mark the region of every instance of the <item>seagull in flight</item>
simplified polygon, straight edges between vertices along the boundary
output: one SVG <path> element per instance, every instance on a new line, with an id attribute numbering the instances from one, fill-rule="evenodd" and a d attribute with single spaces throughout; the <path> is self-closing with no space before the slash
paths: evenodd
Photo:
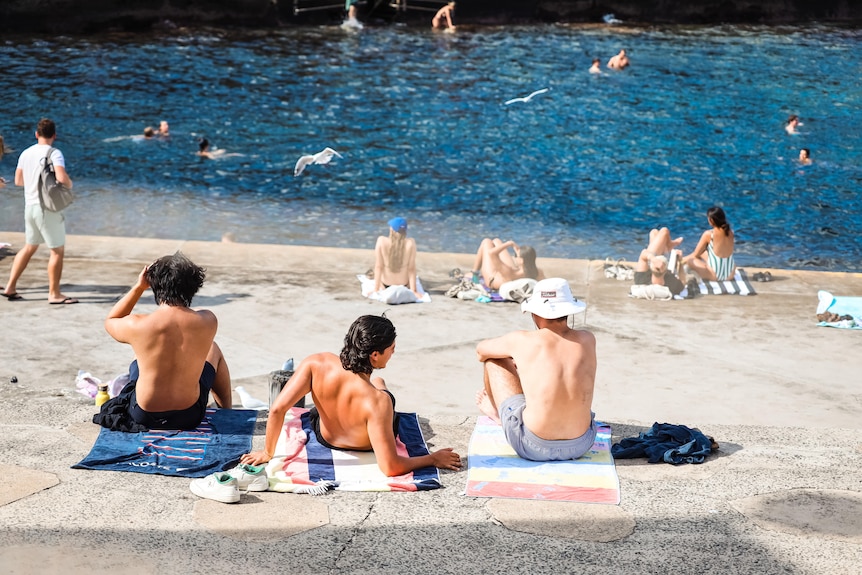
<path id="1" fill-rule="evenodd" d="M 300 175 L 309 164 L 327 164 L 332 160 L 333 156 L 342 157 L 339 153 L 330 147 L 327 147 L 322 151 L 312 155 L 304 155 L 299 158 L 295 166 L 294 173 L 295 177 Z"/>
<path id="2" fill-rule="evenodd" d="M 525 97 L 514 98 L 509 100 L 504 103 L 504 105 L 510 105 L 517 102 L 521 102 L 526 103 L 530 101 L 534 96 L 545 93 L 549 91 L 549 88 L 545 88 L 533 92 Z"/>

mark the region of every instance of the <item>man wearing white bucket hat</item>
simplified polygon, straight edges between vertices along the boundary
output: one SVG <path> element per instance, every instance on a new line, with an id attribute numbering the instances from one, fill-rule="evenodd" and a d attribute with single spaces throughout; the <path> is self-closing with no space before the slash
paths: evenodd
<path id="1" fill-rule="evenodd" d="M 589 451 L 595 441 L 596 429 L 594 414 L 591 409 L 596 369 L 595 337 L 590 331 L 570 329 L 567 322 L 568 315 L 583 312 L 586 306 L 573 298 L 568 282 L 561 278 L 549 278 L 536 283 L 532 296 L 522 303 L 522 311 L 531 313 L 537 330 L 531 331 L 517 331 L 495 338 L 481 341 L 477 347 L 478 360 L 484 363 L 484 387 L 477 394 L 476 401 L 481 411 L 502 425 L 506 439 L 520 457 L 537 461 L 576 459 Z"/>

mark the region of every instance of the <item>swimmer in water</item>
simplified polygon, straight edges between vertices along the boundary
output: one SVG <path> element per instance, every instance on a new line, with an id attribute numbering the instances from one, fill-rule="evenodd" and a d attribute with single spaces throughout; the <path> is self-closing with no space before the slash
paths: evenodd
<path id="1" fill-rule="evenodd" d="M 798 161 L 802 165 L 812 165 L 812 160 L 810 157 L 810 150 L 806 148 L 802 148 L 799 153 Z"/>
<path id="2" fill-rule="evenodd" d="M 627 67 L 630 63 L 624 48 L 616 55 L 611 57 L 607 64 L 607 68 L 621 70 Z"/>
<path id="3" fill-rule="evenodd" d="M 199 149 L 197 153 L 198 156 L 205 157 L 211 159 L 213 159 L 224 154 L 224 150 L 211 150 L 209 141 L 205 138 L 200 138 L 198 141 L 199 145 Z"/>
<path id="4" fill-rule="evenodd" d="M 218 159 L 239 156 L 243 156 L 243 154 L 237 153 L 228 153 L 223 149 L 212 149 L 208 140 L 202 137 L 198 140 L 199 146 L 199 150 L 195 153 L 199 156 L 211 159 Z"/>
<path id="5" fill-rule="evenodd" d="M 600 67 L 600 62 L 599 58 L 594 58 L 592 62 L 592 66 L 589 69 L 589 73 L 594 74 L 600 74 L 602 73 Z"/>
<path id="6" fill-rule="evenodd" d="M 786 132 L 791 135 L 798 134 L 797 127 L 803 125 L 800 121 L 798 116 L 794 114 L 789 117 L 786 123 L 785 128 Z"/>

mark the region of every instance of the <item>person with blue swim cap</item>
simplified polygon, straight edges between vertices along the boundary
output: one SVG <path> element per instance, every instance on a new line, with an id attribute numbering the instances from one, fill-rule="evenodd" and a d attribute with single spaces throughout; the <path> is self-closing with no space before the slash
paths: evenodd
<path id="1" fill-rule="evenodd" d="M 375 248 L 375 260 L 374 273 L 375 291 L 380 291 L 392 285 L 402 285 L 407 287 L 421 298 L 423 294 L 418 290 L 416 268 L 416 248 L 415 239 L 407 237 L 407 220 L 402 217 L 394 217 L 388 221 L 389 229 L 389 236 L 378 236 Z"/>

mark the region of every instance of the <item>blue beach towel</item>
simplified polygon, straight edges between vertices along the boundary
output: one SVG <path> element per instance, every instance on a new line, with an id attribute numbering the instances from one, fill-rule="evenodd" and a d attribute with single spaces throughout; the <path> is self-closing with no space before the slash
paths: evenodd
<path id="1" fill-rule="evenodd" d="M 204 421 L 194 430 L 187 431 L 173 430 L 151 430 L 134 433 L 115 431 L 103 427 L 90 453 L 71 468 L 78 469 L 123 471 L 195 478 L 234 467 L 244 453 L 251 452 L 252 436 L 258 412 L 254 410 L 207 409 Z"/>
<path id="2" fill-rule="evenodd" d="M 819 315 L 827 312 L 835 314 L 839 316 L 849 315 L 854 318 L 851 320 L 842 320 L 834 322 L 822 321 L 818 323 L 819 326 L 840 328 L 847 329 L 862 329 L 862 297 L 840 296 L 834 296 L 829 292 L 822 290 L 818 292 L 819 303 L 816 312 Z"/>

